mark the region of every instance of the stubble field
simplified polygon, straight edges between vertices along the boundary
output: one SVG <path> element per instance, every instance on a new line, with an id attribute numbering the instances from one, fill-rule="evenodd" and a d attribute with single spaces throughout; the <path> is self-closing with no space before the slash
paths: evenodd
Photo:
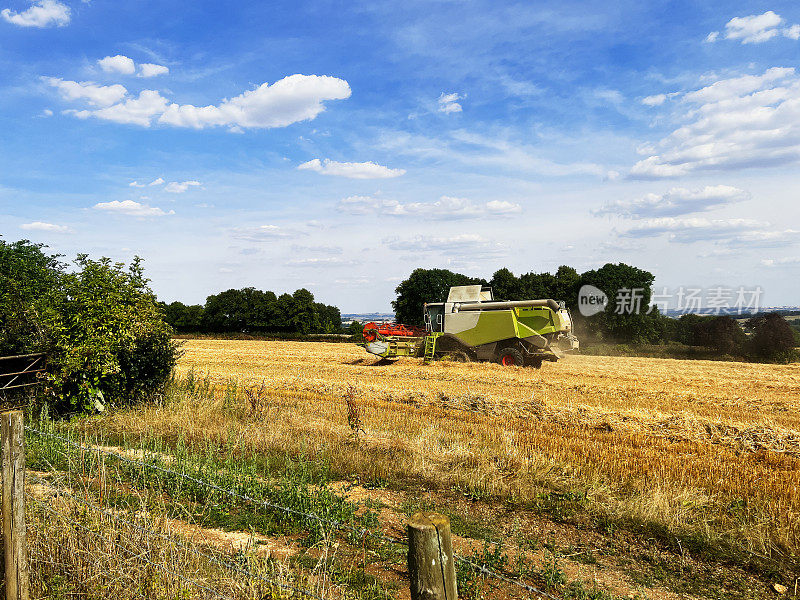
<path id="1" fill-rule="evenodd" d="M 342 398 L 351 385 L 356 393 L 366 443 L 375 446 L 368 464 L 352 464 L 359 470 L 368 467 L 373 477 L 390 478 L 395 470 L 482 493 L 528 500 L 540 492 L 543 485 L 578 490 L 611 513 L 664 524 L 672 530 L 738 537 L 755 553 L 796 552 L 800 541 L 798 525 L 800 468 L 800 366 L 608 357 L 572 356 L 536 371 L 483 363 L 463 364 L 442 362 L 428 366 L 413 358 L 382 365 L 356 345 L 319 343 L 194 340 L 186 342 L 180 370 L 208 373 L 218 383 L 234 378 L 245 385 L 262 382 L 295 398 L 281 423 L 272 423 L 274 436 L 288 435 L 295 443 L 335 450 L 350 435 Z M 360 462 L 347 446 L 338 460 Z"/>
<path id="2" fill-rule="evenodd" d="M 418 503 L 425 498 L 493 517 L 501 534 L 525 514 L 539 515 L 570 530 L 564 536 L 586 539 L 586 530 L 607 537 L 617 530 L 676 555 L 678 580 L 686 578 L 686 560 L 700 556 L 712 566 L 726 564 L 739 572 L 793 583 L 800 546 L 800 364 L 776 365 L 618 357 L 571 356 L 538 370 L 485 363 L 438 363 L 427 365 L 416 359 L 402 359 L 386 365 L 352 344 L 265 341 L 187 340 L 178 372 L 206 377 L 216 386 L 218 401 L 198 407 L 189 403 L 124 411 L 102 419 L 106 432 L 184 439 L 188 442 L 239 444 L 243 453 L 285 453 L 328 462 L 337 472 L 365 488 L 398 491 Z M 240 412 L 226 409 L 226 396 L 242 398 L 246 405 Z M 705 570 L 702 584 L 713 584 Z"/>

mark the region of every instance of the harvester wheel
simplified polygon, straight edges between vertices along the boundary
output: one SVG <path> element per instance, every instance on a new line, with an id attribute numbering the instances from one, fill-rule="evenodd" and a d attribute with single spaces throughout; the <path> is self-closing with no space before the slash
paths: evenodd
<path id="1" fill-rule="evenodd" d="M 471 362 L 471 357 L 464 351 L 459 350 L 455 350 L 447 353 L 444 358 L 453 362 L 466 363 Z"/>
<path id="2" fill-rule="evenodd" d="M 515 348 L 507 348 L 500 351 L 498 361 L 502 366 L 524 366 L 524 359 L 520 351 Z"/>

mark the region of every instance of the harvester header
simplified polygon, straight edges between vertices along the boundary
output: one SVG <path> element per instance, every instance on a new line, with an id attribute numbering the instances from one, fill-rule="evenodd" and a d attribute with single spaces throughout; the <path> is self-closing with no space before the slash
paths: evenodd
<path id="1" fill-rule="evenodd" d="M 492 288 L 479 285 L 450 287 L 447 302 L 426 303 L 423 308 L 425 329 L 396 324 L 367 324 L 364 328 L 364 346 L 368 352 L 389 359 L 405 356 L 424 357 L 426 362 L 446 358 L 458 361 L 495 361 L 508 365 L 541 367 L 543 361 L 556 361 L 567 351 L 578 350 L 579 342 L 573 334 L 571 317 L 563 304 L 551 299 L 537 299 L 517 301 L 502 301 L 494 299 Z"/>

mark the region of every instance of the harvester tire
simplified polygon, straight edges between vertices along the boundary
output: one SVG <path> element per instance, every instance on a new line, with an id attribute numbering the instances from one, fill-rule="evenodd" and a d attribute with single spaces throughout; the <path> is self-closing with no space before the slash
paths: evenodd
<path id="1" fill-rule="evenodd" d="M 505 348 L 500 351 L 498 355 L 498 362 L 504 366 L 518 366 L 520 367 L 524 366 L 524 359 L 522 353 L 515 348 Z"/>
<path id="2" fill-rule="evenodd" d="M 444 355 L 445 360 L 449 360 L 453 362 L 466 363 L 471 362 L 471 358 L 467 352 L 461 350 L 449 351 L 445 356 Z"/>

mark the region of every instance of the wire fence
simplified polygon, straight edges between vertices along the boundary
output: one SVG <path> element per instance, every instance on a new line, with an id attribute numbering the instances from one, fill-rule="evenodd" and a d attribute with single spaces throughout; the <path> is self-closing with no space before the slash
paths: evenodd
<path id="1" fill-rule="evenodd" d="M 85 488 L 79 496 L 70 485 L 57 485 L 35 474 L 29 477 L 29 482 L 43 487 L 53 496 L 96 515 L 97 519 L 115 524 L 144 538 L 165 542 L 169 548 L 176 548 L 202 562 L 212 565 L 240 579 L 244 586 L 256 582 L 270 590 L 274 598 L 276 590 L 285 596 L 311 598 L 319 600 L 342 595 L 330 581 L 325 584 L 327 573 L 319 573 L 322 583 L 315 591 L 274 576 L 267 576 L 251 568 L 246 561 L 242 564 L 221 553 L 206 551 L 173 535 L 159 531 L 143 519 L 143 512 L 121 511 L 118 507 L 106 508 L 90 500 L 91 496 Z M 324 526 L 329 547 L 333 541 L 327 536 L 337 531 L 345 532 L 364 542 L 368 539 L 385 544 L 407 546 L 407 541 L 372 529 L 255 497 L 250 494 L 225 487 L 191 473 L 162 466 L 160 453 L 136 450 L 137 455 L 144 457 L 144 461 L 95 445 L 84 444 L 62 435 L 27 425 L 25 429 L 28 434 L 60 443 L 83 456 L 88 453 L 102 456 L 139 469 L 151 471 L 189 482 L 255 508 L 276 511 Z M 183 583 L 208 597 L 235 598 L 235 590 L 228 590 L 227 594 L 184 573 L 180 572 L 136 549 L 136 540 L 128 539 L 115 528 L 116 536 L 113 543 L 132 558 Z M 523 581 L 500 572 L 469 557 L 455 553 L 453 560 L 480 575 L 520 589 L 537 597 L 558 600 L 557 596 Z M 104 539 L 101 528 L 93 528 L 38 498 L 27 494 L 33 504 L 97 539 Z M 145 593 L 138 592 L 139 597 L 148 597 Z M 58 470 L 53 468 L 51 472 L 57 474 Z"/>

